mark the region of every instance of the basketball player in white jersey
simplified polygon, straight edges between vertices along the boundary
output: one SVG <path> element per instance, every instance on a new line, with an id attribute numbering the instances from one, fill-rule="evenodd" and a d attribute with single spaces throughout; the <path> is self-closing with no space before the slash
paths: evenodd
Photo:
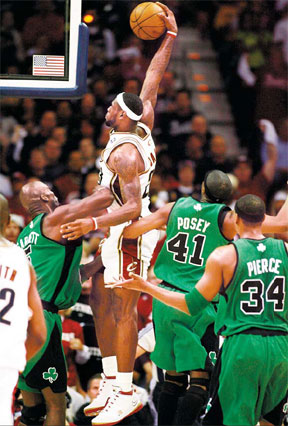
<path id="1" fill-rule="evenodd" d="M 17 383 L 19 371 L 23 370 L 27 360 L 34 356 L 44 343 L 46 336 L 46 328 L 40 299 L 36 287 L 36 280 L 34 271 L 27 258 L 23 250 L 7 240 L 3 237 L 5 227 L 7 226 L 9 221 L 8 204 L 7 199 L 0 194 L 0 343 L 0 425 L 14 425 L 12 411 L 13 395 L 13 391 Z"/>
<path id="2" fill-rule="evenodd" d="M 69 239 L 75 239 L 91 230 L 108 226 L 110 227 L 110 234 L 102 247 L 102 259 L 104 267 L 104 278 L 99 273 L 93 281 L 93 288 L 91 298 L 91 306 L 93 311 L 97 337 L 103 358 L 103 378 L 99 394 L 85 410 L 86 415 L 99 415 L 91 421 L 93 425 L 103 425 L 114 424 L 142 408 L 141 403 L 134 397 L 132 389 L 132 374 L 137 343 L 137 302 L 140 295 L 129 291 L 111 291 L 104 288 L 104 284 L 114 283 L 119 275 L 127 276 L 130 270 L 138 271 L 144 278 L 158 238 L 157 232 L 147 234 L 138 239 L 128 241 L 123 239 L 122 232 L 128 222 L 149 214 L 149 185 L 155 166 L 155 149 L 151 134 L 154 122 L 154 108 L 156 104 L 158 88 L 169 61 L 177 31 L 177 26 L 173 12 L 164 5 L 160 4 L 163 9 L 163 17 L 167 30 L 166 34 L 147 71 L 140 96 L 129 93 L 121 93 L 114 99 L 105 116 L 106 124 L 112 128 L 107 148 L 103 151 L 100 176 L 102 185 L 110 188 L 114 196 L 114 201 L 108 209 L 108 214 L 100 217 L 81 219 L 62 226 L 63 236 Z"/>

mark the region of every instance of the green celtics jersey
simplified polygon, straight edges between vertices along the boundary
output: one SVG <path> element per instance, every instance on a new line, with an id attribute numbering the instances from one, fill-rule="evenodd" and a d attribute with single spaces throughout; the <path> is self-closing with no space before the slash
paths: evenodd
<path id="1" fill-rule="evenodd" d="M 225 245 L 229 242 L 222 234 L 220 229 L 221 213 L 230 208 L 222 204 L 199 202 L 191 197 L 179 199 L 172 208 L 167 225 L 167 235 L 166 240 L 157 258 L 154 270 L 157 277 L 185 291 L 190 291 L 202 276 L 204 272 L 207 259 L 213 250 L 220 246 Z"/>
<path id="2" fill-rule="evenodd" d="M 79 274 L 79 266 L 82 253 L 82 245 L 79 241 L 70 243 L 63 245 L 44 236 L 42 232 L 42 221 L 45 214 L 40 214 L 35 217 L 23 230 L 18 238 L 17 244 L 23 249 L 30 260 L 35 270 L 37 278 L 37 287 L 41 300 L 53 303 L 60 309 L 65 309 L 75 304 L 79 297 L 81 290 L 81 286 Z"/>
<path id="3" fill-rule="evenodd" d="M 287 286 L 288 266 L 286 249 L 283 241 L 269 238 L 261 240 L 245 239 L 240 239 L 233 243 L 236 249 L 238 259 L 233 278 L 226 288 L 221 290 L 222 295 L 219 302 L 215 330 L 226 336 L 232 335 L 251 328 L 257 328 L 269 330 L 278 330 L 288 332 L 288 298 L 284 296 L 287 291 Z"/>

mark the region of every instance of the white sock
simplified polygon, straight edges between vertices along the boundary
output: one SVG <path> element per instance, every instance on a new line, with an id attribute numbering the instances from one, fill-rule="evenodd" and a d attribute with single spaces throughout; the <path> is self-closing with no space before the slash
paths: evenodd
<path id="1" fill-rule="evenodd" d="M 102 365 L 103 371 L 106 377 L 116 377 L 117 371 L 117 357 L 115 356 L 108 356 L 110 357 L 106 357 L 102 358 Z"/>
<path id="2" fill-rule="evenodd" d="M 126 392 L 130 392 L 132 389 L 132 384 L 133 372 L 117 372 L 116 381 L 116 385 L 120 387 L 121 391 Z"/>

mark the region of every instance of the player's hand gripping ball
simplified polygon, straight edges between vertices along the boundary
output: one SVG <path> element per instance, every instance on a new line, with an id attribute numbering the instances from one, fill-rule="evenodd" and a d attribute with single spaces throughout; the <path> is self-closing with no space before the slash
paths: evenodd
<path id="1" fill-rule="evenodd" d="M 152 2 L 146 2 L 138 4 L 131 13 L 130 18 L 130 26 L 135 35 L 139 38 L 145 40 L 153 40 L 158 38 L 165 32 L 166 28 L 165 22 L 163 16 L 165 13 L 163 9 L 159 4 Z"/>

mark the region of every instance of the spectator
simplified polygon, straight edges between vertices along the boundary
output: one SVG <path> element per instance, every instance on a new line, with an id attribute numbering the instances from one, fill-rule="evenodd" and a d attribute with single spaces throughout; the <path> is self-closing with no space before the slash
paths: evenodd
<path id="1" fill-rule="evenodd" d="M 50 136 L 46 141 L 43 147 L 43 152 L 46 160 L 45 173 L 44 181 L 51 184 L 56 179 L 63 174 L 65 170 L 65 166 L 60 161 L 61 154 L 62 152 L 62 148 L 58 141 Z"/>
<path id="2" fill-rule="evenodd" d="M 28 164 L 27 173 L 29 177 L 35 177 L 39 179 L 40 180 L 45 178 L 45 170 L 47 163 L 43 150 L 39 148 L 35 148 L 30 152 L 30 156 Z"/>
<path id="3" fill-rule="evenodd" d="M 96 337 L 95 328 L 93 320 L 93 316 L 91 308 L 89 304 L 89 297 L 93 280 L 89 279 L 83 282 L 81 294 L 76 304 L 72 308 L 71 319 L 80 323 L 83 330 L 85 345 L 89 348 L 90 358 L 85 364 L 77 365 L 77 369 L 82 388 L 86 391 L 88 388 L 88 382 L 92 375 L 102 372 L 101 354 Z"/>
<path id="4" fill-rule="evenodd" d="M 90 378 L 87 385 L 87 396 L 88 402 L 87 402 L 80 407 L 75 416 L 74 420 L 74 424 L 79 426 L 86 425 L 91 425 L 92 417 L 86 417 L 84 413 L 84 409 L 89 403 L 91 401 L 99 394 L 99 390 L 100 386 L 101 376 L 100 374 L 96 374 L 91 377 Z"/>
<path id="5" fill-rule="evenodd" d="M 177 93 L 173 108 L 174 110 L 172 113 L 163 114 L 160 123 L 163 129 L 163 133 L 161 136 L 162 141 L 168 141 L 168 149 L 171 155 L 176 161 L 181 159 L 183 155 L 184 145 L 185 138 L 191 134 L 191 120 L 194 113 L 191 105 L 190 92 L 185 89 L 180 89 Z"/>
<path id="6" fill-rule="evenodd" d="M 244 156 L 240 156 L 237 160 L 236 164 L 234 167 L 233 172 L 237 178 L 239 182 L 237 190 L 235 194 L 235 198 L 236 200 L 242 196 L 247 194 L 251 194 L 257 195 L 265 201 L 267 197 L 269 188 L 273 180 L 275 174 L 275 170 L 277 158 L 277 151 L 275 147 L 270 145 L 268 148 L 268 159 L 263 165 L 260 171 L 253 177 L 253 170 L 251 162 L 248 158 Z"/>
<path id="7" fill-rule="evenodd" d="M 25 58 L 25 54 L 21 37 L 19 33 L 15 27 L 14 16 L 11 10 L 3 11 L 1 22 L 1 73 L 4 74 L 7 72 L 9 65 L 13 65 L 17 64 L 21 65 Z"/>
<path id="8" fill-rule="evenodd" d="M 208 125 L 207 120 L 205 116 L 201 114 L 195 114 L 192 119 L 191 122 L 191 130 L 197 134 L 202 136 L 203 140 L 203 147 L 206 151 L 209 147 L 210 142 L 212 135 L 208 128 Z"/>
<path id="9" fill-rule="evenodd" d="M 179 182 L 177 188 L 173 189 L 169 191 L 169 202 L 175 201 L 182 197 L 186 197 L 191 196 L 199 200 L 200 198 L 200 188 L 194 185 L 195 171 L 195 164 L 191 161 L 185 161 L 179 163 L 178 168 L 178 178 Z"/>
<path id="10" fill-rule="evenodd" d="M 192 133 L 187 139 L 185 143 L 185 149 L 184 147 L 185 156 L 190 160 L 195 162 L 196 164 L 201 161 L 204 157 L 204 139 L 202 135 L 198 133 Z M 197 180 L 198 182 L 198 177 Z"/>
<path id="11" fill-rule="evenodd" d="M 26 182 L 26 176 L 19 172 L 15 172 L 11 177 L 12 189 L 13 193 L 12 197 L 8 197 L 9 211 L 14 214 L 18 215 L 23 218 L 25 225 L 29 220 L 29 216 L 26 211 L 23 207 L 20 201 L 19 196 L 21 189 Z"/>
<path id="12" fill-rule="evenodd" d="M 62 127 L 69 128 L 75 126 L 73 115 L 73 112 L 70 101 L 62 101 L 57 104 L 56 114 L 57 112 L 57 122 L 59 126 L 64 126 Z"/>
<path id="13" fill-rule="evenodd" d="M 88 361 L 90 357 L 90 353 L 88 347 L 84 343 L 83 329 L 79 323 L 69 318 L 71 313 L 71 308 L 59 311 L 62 321 L 62 343 L 67 364 L 68 375 L 68 379 L 67 383 L 69 387 L 74 387 L 76 391 L 85 396 L 85 393 L 82 388 L 78 375 L 77 371 L 76 364 L 84 364 Z"/>
<path id="14" fill-rule="evenodd" d="M 25 137 L 23 141 L 24 145 L 21 151 L 20 158 L 21 169 L 25 174 L 29 175 L 29 170 L 27 170 L 27 166 L 29 159 L 31 151 L 35 148 L 37 148 L 45 143 L 45 142 L 52 134 L 53 129 L 55 128 L 57 123 L 56 120 L 56 115 L 54 111 L 50 110 L 47 110 L 42 114 L 39 125 L 39 129 L 35 130 L 35 128 Z"/>
<path id="15" fill-rule="evenodd" d="M 207 156 L 201 159 L 197 165 L 196 171 L 197 179 L 197 183 L 201 183 L 204 179 L 206 173 L 210 170 L 216 169 L 222 171 L 226 173 L 230 173 L 233 169 L 233 165 L 232 161 L 227 158 L 227 145 L 225 140 L 223 136 L 219 135 L 214 135 L 211 140 L 210 145 L 210 151 Z"/>
<path id="16" fill-rule="evenodd" d="M 67 169 L 66 173 L 61 176 L 54 181 L 54 184 L 59 194 L 61 201 L 65 203 L 69 203 L 72 199 L 79 198 L 80 192 L 81 179 L 82 179 L 81 173 L 81 169 L 83 165 L 82 154 L 78 151 L 72 151 L 69 155 L 68 160 Z"/>
<path id="17" fill-rule="evenodd" d="M 283 8 L 281 12 L 281 18 L 276 24 L 274 28 L 273 42 L 277 43 L 281 43 L 282 45 L 283 55 L 286 63 L 288 66 L 288 4 L 286 4 Z"/>
<path id="18" fill-rule="evenodd" d="M 14 214 L 10 214 L 10 218 L 9 222 L 4 231 L 4 237 L 9 241 L 15 244 L 17 243 L 17 239 L 20 233 L 25 226 L 25 223 L 23 217 L 19 215 Z"/>
<path id="19" fill-rule="evenodd" d="M 136 77 L 131 78 L 127 79 L 124 81 L 123 90 L 124 92 L 133 93 L 137 95 L 139 95 L 141 90 L 141 84 L 140 80 Z"/>
<path id="20" fill-rule="evenodd" d="M 64 20 L 62 16 L 60 16 L 54 12 L 55 8 L 54 4 L 52 0 L 45 0 L 36 3 L 36 7 L 37 13 L 31 17 L 27 19 L 24 26 L 22 35 L 25 46 L 29 47 L 33 47 L 37 41 L 43 34 L 43 30 L 45 27 L 45 37 L 47 38 L 48 46 L 56 45 L 60 43 L 63 39 L 64 35 Z"/>
<path id="21" fill-rule="evenodd" d="M 86 176 L 90 171 L 95 170 L 95 166 L 96 154 L 95 147 L 91 138 L 82 138 L 79 144 L 79 150 L 82 156 L 83 164 L 81 171 L 82 174 Z"/>

